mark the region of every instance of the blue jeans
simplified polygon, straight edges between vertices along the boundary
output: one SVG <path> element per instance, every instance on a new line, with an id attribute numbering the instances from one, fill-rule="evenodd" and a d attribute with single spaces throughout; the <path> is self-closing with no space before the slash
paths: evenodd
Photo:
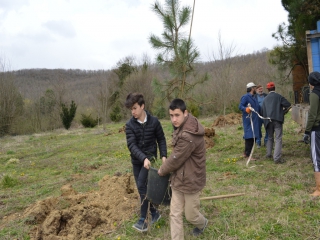
<path id="1" fill-rule="evenodd" d="M 147 217 L 148 205 L 149 202 L 146 197 L 147 191 L 148 171 L 146 168 L 144 168 L 143 164 L 133 164 L 133 172 L 138 191 L 140 196 L 141 204 L 140 213 L 140 217 L 145 219 Z M 151 202 L 150 205 L 150 211 L 153 217 L 156 212 L 157 211 L 155 207 Z"/>
<path id="2" fill-rule="evenodd" d="M 265 145 L 267 144 L 268 138 L 268 133 L 265 127 L 264 126 L 265 131 L 264 144 Z M 261 137 L 263 136 L 262 133 L 261 129 L 263 124 L 263 120 L 261 119 L 259 119 L 260 129 L 259 127 L 260 135 Z M 262 138 L 257 138 L 256 140 L 256 144 L 260 146 L 261 146 L 261 139 Z"/>

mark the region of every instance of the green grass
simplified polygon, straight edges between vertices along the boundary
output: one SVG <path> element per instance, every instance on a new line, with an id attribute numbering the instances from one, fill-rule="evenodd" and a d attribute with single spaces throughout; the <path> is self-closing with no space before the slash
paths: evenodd
<path id="1" fill-rule="evenodd" d="M 208 227 L 200 239 L 318 239 L 320 235 L 319 221 L 320 217 L 320 199 L 309 196 L 315 185 L 313 174 L 313 168 L 310 158 L 309 146 L 300 142 L 302 134 L 298 132 L 299 126 L 291 120 L 289 113 L 284 124 L 283 147 L 283 156 L 287 162 L 276 166 L 271 160 L 264 159 L 267 150 L 263 147 L 259 149 L 255 148 L 253 156 L 259 158 L 257 162 L 252 160 L 246 168 L 246 160 L 241 157 L 244 148 L 243 131 L 241 125 L 221 127 L 215 127 L 216 134 L 214 138 L 215 146 L 207 151 L 207 183 L 201 196 L 209 196 L 239 193 L 245 193 L 245 195 L 231 198 L 201 201 L 201 210 L 209 220 Z M 11 222 L 7 219 L 14 214 L 20 214 L 30 205 L 37 201 L 52 196 L 59 196 L 61 186 L 70 183 L 77 192 L 86 192 L 98 189 L 98 181 L 108 174 L 131 172 L 131 166 L 129 154 L 126 145 L 125 134 L 117 132 L 125 123 L 107 124 L 107 135 L 101 128 L 61 130 L 25 136 L 0 137 L 0 239 L 29 239 L 28 232 L 32 226 L 26 224 L 21 220 Z M 119 226 L 116 232 L 100 236 L 96 239 L 170 239 L 169 218 L 169 206 L 161 207 L 162 219 L 152 230 L 144 234 L 137 233 L 131 227 L 138 217 L 131 219 Z M 169 146 L 171 142 L 172 126 L 168 120 L 161 120 Z M 214 118 L 199 119 L 207 127 L 211 127 Z M 192 226 L 185 221 L 185 232 L 192 231 Z M 67 208 L 67 204 L 62 203 L 61 209 Z M 195 239 L 187 236 L 186 239 Z"/>

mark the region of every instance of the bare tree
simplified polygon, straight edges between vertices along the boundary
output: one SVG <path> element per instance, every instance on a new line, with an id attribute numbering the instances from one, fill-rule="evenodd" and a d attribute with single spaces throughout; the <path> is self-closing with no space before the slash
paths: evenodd
<path id="1" fill-rule="evenodd" d="M 215 67 L 213 73 L 215 95 L 218 99 L 217 102 L 222 104 L 223 113 L 225 116 L 227 107 L 230 103 L 230 101 L 234 95 L 234 91 L 238 91 L 238 88 L 234 86 L 236 85 L 237 78 L 233 71 L 235 67 L 235 60 L 234 56 L 236 55 L 235 51 L 236 47 L 232 42 L 228 47 L 224 44 L 221 37 L 221 33 L 219 31 L 218 40 L 218 48 L 217 52 L 212 52 L 212 56 L 211 62 L 215 62 Z"/>
<path id="2" fill-rule="evenodd" d="M 13 130 L 12 128 L 14 123 L 17 119 L 23 112 L 23 100 L 15 85 L 13 81 L 14 77 L 13 73 L 8 71 L 6 63 L 2 58 L 0 61 L 0 136 L 11 133 Z"/>
<path id="3" fill-rule="evenodd" d="M 106 125 L 108 113 L 111 107 L 114 102 L 112 97 L 114 93 L 118 88 L 118 79 L 117 75 L 113 72 L 111 72 L 107 74 L 100 74 L 96 77 L 99 82 L 99 89 L 96 96 L 99 103 L 99 114 L 100 112 L 99 117 L 101 116 L 102 121 L 103 125 L 103 129 L 106 130 Z"/>

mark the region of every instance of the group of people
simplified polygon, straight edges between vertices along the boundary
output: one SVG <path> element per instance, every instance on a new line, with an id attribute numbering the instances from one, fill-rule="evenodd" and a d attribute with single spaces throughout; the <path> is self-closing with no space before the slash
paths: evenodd
<path id="1" fill-rule="evenodd" d="M 200 211 L 200 194 L 206 183 L 206 153 L 204 137 L 204 128 L 195 117 L 188 112 L 185 102 L 181 99 L 174 99 L 169 106 L 169 115 L 174 129 L 172 137 L 172 143 L 173 149 L 171 155 L 167 157 L 167 145 L 163 129 L 159 120 L 146 111 L 144 98 L 141 93 L 130 93 L 126 99 L 125 106 L 131 110 L 132 117 L 126 122 L 126 134 L 127 146 L 130 152 L 134 176 L 141 202 L 139 219 L 132 227 L 141 232 L 147 231 L 149 226 L 158 221 L 161 217 L 157 207 L 146 198 L 147 191 L 148 171 L 151 165 L 150 159 L 157 158 L 158 148 L 162 164 L 158 171 L 159 176 L 164 176 L 170 174 L 170 184 L 172 192 L 170 204 L 170 225 L 171 239 L 176 240 L 184 239 L 183 214 L 194 227 L 191 234 L 195 236 L 202 234 L 208 224 L 208 220 Z M 245 146 L 244 151 L 244 157 L 252 156 L 252 151 L 255 141 L 260 148 L 262 136 L 261 128 L 263 124 L 266 132 L 264 143 L 267 149 L 266 158 L 272 158 L 277 165 L 285 162 L 282 156 L 282 137 L 284 116 L 292 106 L 286 98 L 275 92 L 275 85 L 273 81 L 267 84 L 268 94 L 263 93 L 263 87 L 250 82 L 246 85 L 247 93 L 241 97 L 239 108 L 243 113 L 242 118 L 243 122 Z M 314 72 L 309 75 L 308 79 L 311 91 L 310 96 L 310 109 L 305 133 L 303 139 L 305 143 L 310 144 L 316 182 L 316 189 L 312 196 L 320 196 L 320 72 Z M 151 221 L 147 222 L 148 208 L 151 214 Z M 274 142 L 275 146 L 272 154 Z"/>
<path id="2" fill-rule="evenodd" d="M 284 116 L 291 107 L 291 103 L 283 96 L 275 92 L 275 86 L 274 82 L 269 82 L 266 87 L 269 93 L 264 95 L 262 86 L 251 82 L 246 85 L 247 90 L 247 94 L 243 95 L 240 101 L 239 108 L 242 112 L 242 119 L 244 131 L 245 148 L 243 153 L 244 157 L 251 157 L 254 144 L 256 142 L 259 148 L 261 144 L 262 133 L 261 128 L 263 123 L 266 131 L 266 135 L 264 139 L 264 145 L 266 146 L 267 150 L 266 158 L 272 158 L 276 164 L 281 164 L 286 161 L 282 158 L 282 140 Z M 275 145 L 273 154 L 272 156 L 273 145 Z M 251 158 L 251 160 L 256 160 L 255 158 Z"/>
<path id="3" fill-rule="evenodd" d="M 241 99 L 239 108 L 243 113 L 242 119 L 243 121 L 245 145 L 244 157 L 248 157 L 251 155 L 255 140 L 260 147 L 262 138 L 261 129 L 261 120 L 262 118 L 266 131 L 265 144 L 267 148 L 266 158 L 273 158 L 275 163 L 284 163 L 285 161 L 282 157 L 282 137 L 284 116 L 292 106 L 289 101 L 275 91 L 275 86 L 274 82 L 269 82 L 266 87 L 270 93 L 262 95 L 261 85 L 256 86 L 253 82 L 247 83 L 247 93 Z M 315 191 L 310 195 L 315 196 L 320 196 L 320 72 L 311 72 L 308 77 L 308 81 L 310 89 L 309 101 L 310 105 L 306 127 L 303 140 L 306 144 L 310 144 L 311 157 L 314 169 L 314 174 L 316 185 Z M 273 144 L 275 143 L 274 152 L 272 156 Z M 251 114 L 253 110 L 256 114 Z"/>
<path id="4" fill-rule="evenodd" d="M 172 192 L 170 204 L 170 224 L 171 238 L 174 240 L 180 240 L 184 239 L 183 219 L 183 212 L 187 221 L 195 226 L 191 234 L 195 236 L 202 234 L 208 224 L 208 220 L 200 213 L 200 194 L 206 183 L 206 151 L 204 137 L 204 128 L 195 117 L 188 113 L 185 102 L 181 99 L 175 99 L 170 103 L 169 110 L 170 119 L 174 129 L 172 140 L 173 149 L 171 155 L 167 157 L 167 147 L 163 129 L 158 119 L 145 110 L 145 102 L 142 94 L 138 93 L 130 93 L 126 99 L 125 106 L 131 110 L 132 117 L 126 124 L 126 135 L 127 145 L 130 152 L 134 175 L 141 202 L 140 213 L 140 217 L 137 222 L 132 227 L 141 232 L 147 231 L 149 226 L 147 221 L 148 209 L 148 205 L 150 205 L 151 221 L 149 221 L 151 225 L 158 221 L 161 216 L 155 205 L 146 198 L 147 188 L 148 173 L 151 163 L 151 158 L 157 158 L 157 149 L 159 148 L 160 156 L 162 160 L 162 164 L 158 171 L 159 177 L 170 174 L 170 184 Z"/>

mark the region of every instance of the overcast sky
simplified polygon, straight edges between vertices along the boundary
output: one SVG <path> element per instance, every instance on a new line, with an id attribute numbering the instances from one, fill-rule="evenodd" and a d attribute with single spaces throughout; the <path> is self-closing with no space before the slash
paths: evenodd
<path id="1" fill-rule="evenodd" d="M 162 22 L 151 10 L 151 5 L 155 0 L 17 0 L 0 0 L 0 58 L 10 64 L 10 70 L 34 68 L 44 68 L 53 69 L 57 68 L 72 69 L 110 69 L 115 66 L 118 61 L 128 56 L 134 56 L 140 60 L 145 53 L 154 61 L 156 50 L 152 49 L 148 41 L 151 33 L 160 36 L 163 31 Z M 239 54 L 253 53 L 264 48 L 272 49 L 278 43 L 270 36 L 276 31 L 279 24 L 287 21 L 287 13 L 283 8 L 280 0 L 196 0 L 192 32 L 192 37 L 200 52 L 202 61 L 207 61 L 217 49 L 219 31 L 225 46 L 235 45 Z M 181 5 L 188 5 L 192 7 L 194 0 L 181 0 Z M 159 0 L 163 5 L 165 0 Z"/>

